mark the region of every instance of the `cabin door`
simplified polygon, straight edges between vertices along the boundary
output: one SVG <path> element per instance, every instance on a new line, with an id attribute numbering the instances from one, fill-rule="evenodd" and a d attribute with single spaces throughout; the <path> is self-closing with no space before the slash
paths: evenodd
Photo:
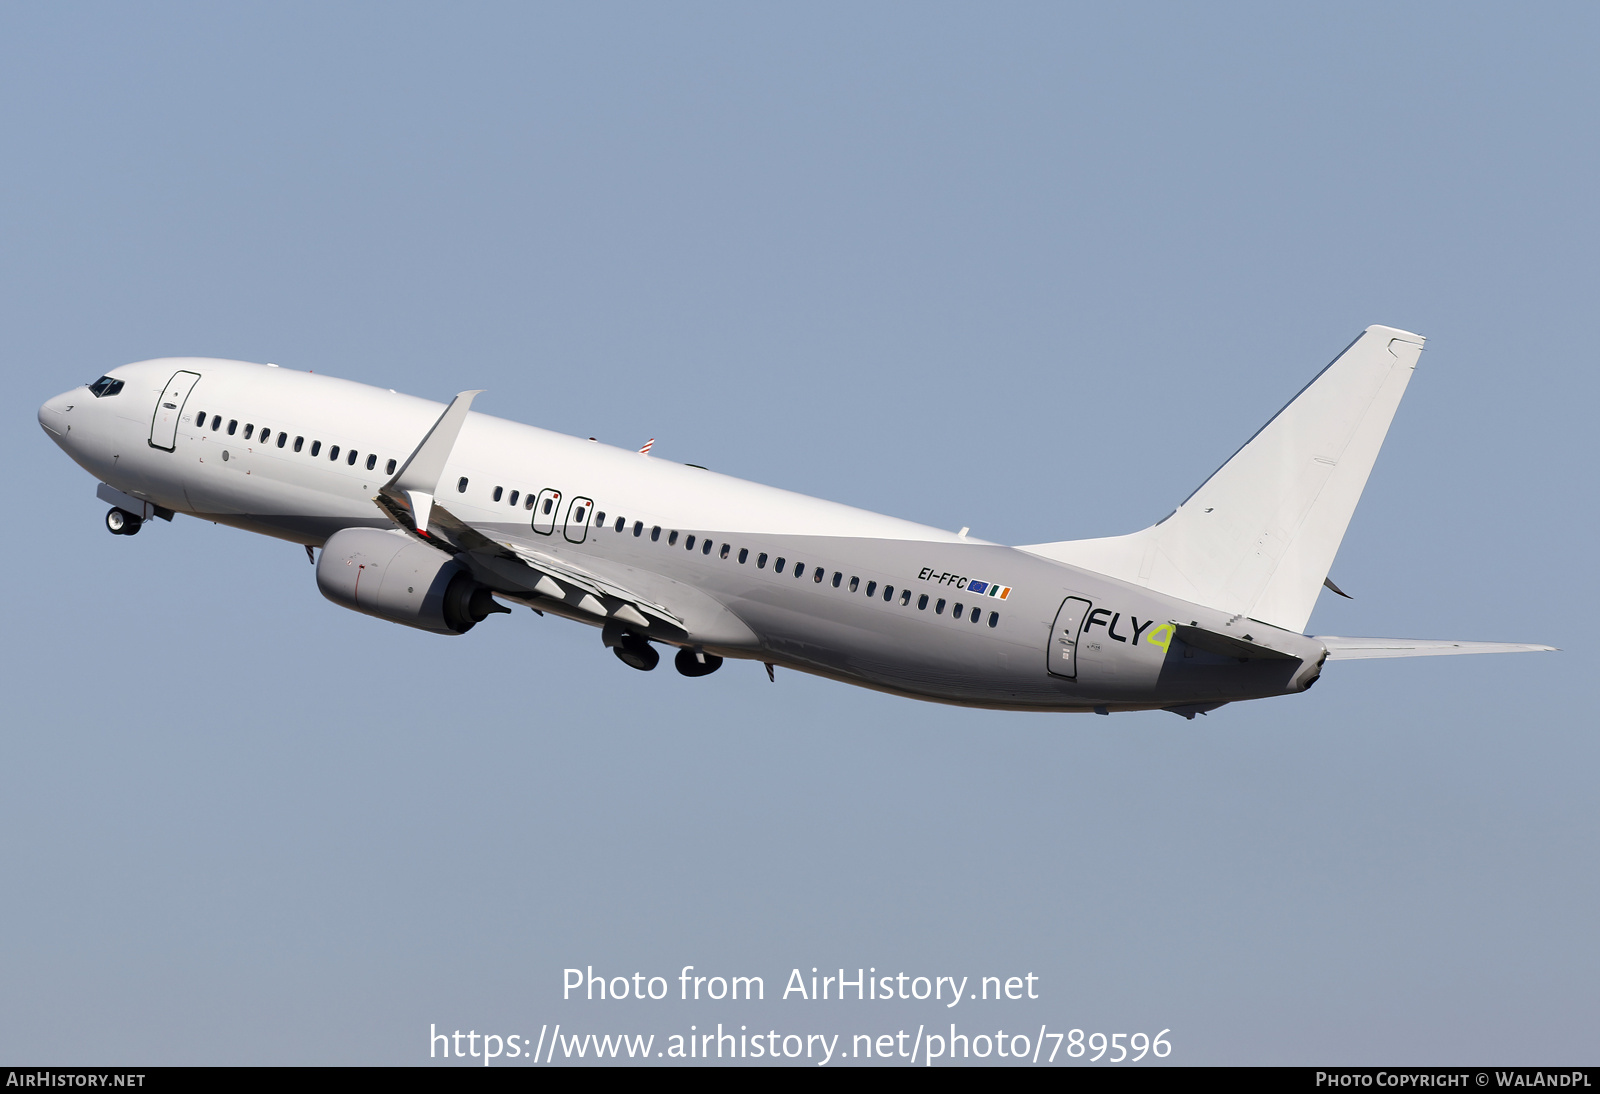
<path id="1" fill-rule="evenodd" d="M 175 447 L 175 438 L 182 409 L 192 389 L 200 378 L 199 374 L 188 371 L 178 371 L 167 383 L 158 399 L 153 416 L 149 440 L 150 446 L 171 452 Z"/>
<path id="2" fill-rule="evenodd" d="M 1047 654 L 1047 669 L 1050 674 L 1070 679 L 1077 679 L 1077 646 L 1082 626 L 1091 606 L 1090 601 L 1076 597 L 1068 597 L 1063 602 L 1057 614 L 1051 634 Z"/>

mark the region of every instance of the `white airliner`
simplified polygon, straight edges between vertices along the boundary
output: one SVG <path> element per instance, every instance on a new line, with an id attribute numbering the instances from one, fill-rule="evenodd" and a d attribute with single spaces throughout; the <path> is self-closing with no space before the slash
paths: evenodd
<path id="1" fill-rule="evenodd" d="M 592 625 L 625 664 L 648 671 L 658 664 L 657 644 L 677 648 L 675 667 L 688 677 L 711 674 L 729 657 L 782 666 L 908 697 L 977 707 L 1050 711 L 1168 710 L 1189 718 L 1235 701 L 1306 691 L 1329 659 L 1549 650 L 1541 645 L 1308 636 L 1303 632 L 1330 567 L 1424 343 L 1419 335 L 1371 326 L 1167 518 L 1133 535 L 1009 547 L 733 478 L 700 468 L 471 412 L 471 390 L 444 405 L 358 383 L 265 365 L 193 357 L 130 363 L 45 403 L 37 415 L 48 436 L 97 479 L 112 533 L 132 536 L 151 518 L 183 513 L 318 548 L 316 580 L 328 600 L 374 617 L 446 635 L 461 635 L 510 603 Z"/>

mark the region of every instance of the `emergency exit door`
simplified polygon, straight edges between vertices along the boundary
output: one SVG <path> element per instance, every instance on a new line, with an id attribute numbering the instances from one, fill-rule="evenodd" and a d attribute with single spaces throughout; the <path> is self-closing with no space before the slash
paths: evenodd
<path id="1" fill-rule="evenodd" d="M 1091 606 L 1090 601 L 1075 597 L 1067 597 L 1063 602 L 1057 614 L 1051 634 L 1047 656 L 1047 669 L 1050 674 L 1075 680 L 1077 672 L 1076 658 L 1077 646 L 1083 622 Z"/>
<path id="2" fill-rule="evenodd" d="M 588 531 L 593 503 L 590 498 L 578 497 L 570 502 L 564 529 L 565 538 L 572 543 L 584 543 Z"/>
<path id="3" fill-rule="evenodd" d="M 557 490 L 548 488 L 539 492 L 535 500 L 531 525 L 534 532 L 545 535 L 553 534 L 559 515 L 562 493 Z"/>

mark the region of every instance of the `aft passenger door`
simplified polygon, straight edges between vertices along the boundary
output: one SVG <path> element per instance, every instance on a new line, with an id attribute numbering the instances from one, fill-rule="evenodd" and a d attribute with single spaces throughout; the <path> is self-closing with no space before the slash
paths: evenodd
<path id="1" fill-rule="evenodd" d="M 176 432 L 183 407 L 192 389 L 200 378 L 199 374 L 188 371 L 177 371 L 164 387 L 154 411 L 149 439 L 149 446 L 170 452 L 174 450 Z"/>
<path id="2" fill-rule="evenodd" d="M 1083 623 L 1091 607 L 1090 601 L 1076 597 L 1068 597 L 1063 602 L 1057 614 L 1052 631 L 1047 652 L 1047 669 L 1050 674 L 1070 679 L 1077 679 L 1077 645 Z"/>
<path id="3" fill-rule="evenodd" d="M 535 502 L 532 520 L 532 530 L 540 534 L 552 535 L 559 515 L 560 491 L 546 488 L 539 493 Z"/>

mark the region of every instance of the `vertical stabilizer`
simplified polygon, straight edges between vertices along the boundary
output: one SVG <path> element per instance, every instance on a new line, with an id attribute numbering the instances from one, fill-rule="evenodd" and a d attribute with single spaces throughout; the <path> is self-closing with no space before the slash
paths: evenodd
<path id="1" fill-rule="evenodd" d="M 1423 337 L 1390 327 L 1371 326 L 1163 522 L 1127 536 L 1026 546 L 1023 550 L 1288 629 L 1303 631 L 1424 344 Z"/>

